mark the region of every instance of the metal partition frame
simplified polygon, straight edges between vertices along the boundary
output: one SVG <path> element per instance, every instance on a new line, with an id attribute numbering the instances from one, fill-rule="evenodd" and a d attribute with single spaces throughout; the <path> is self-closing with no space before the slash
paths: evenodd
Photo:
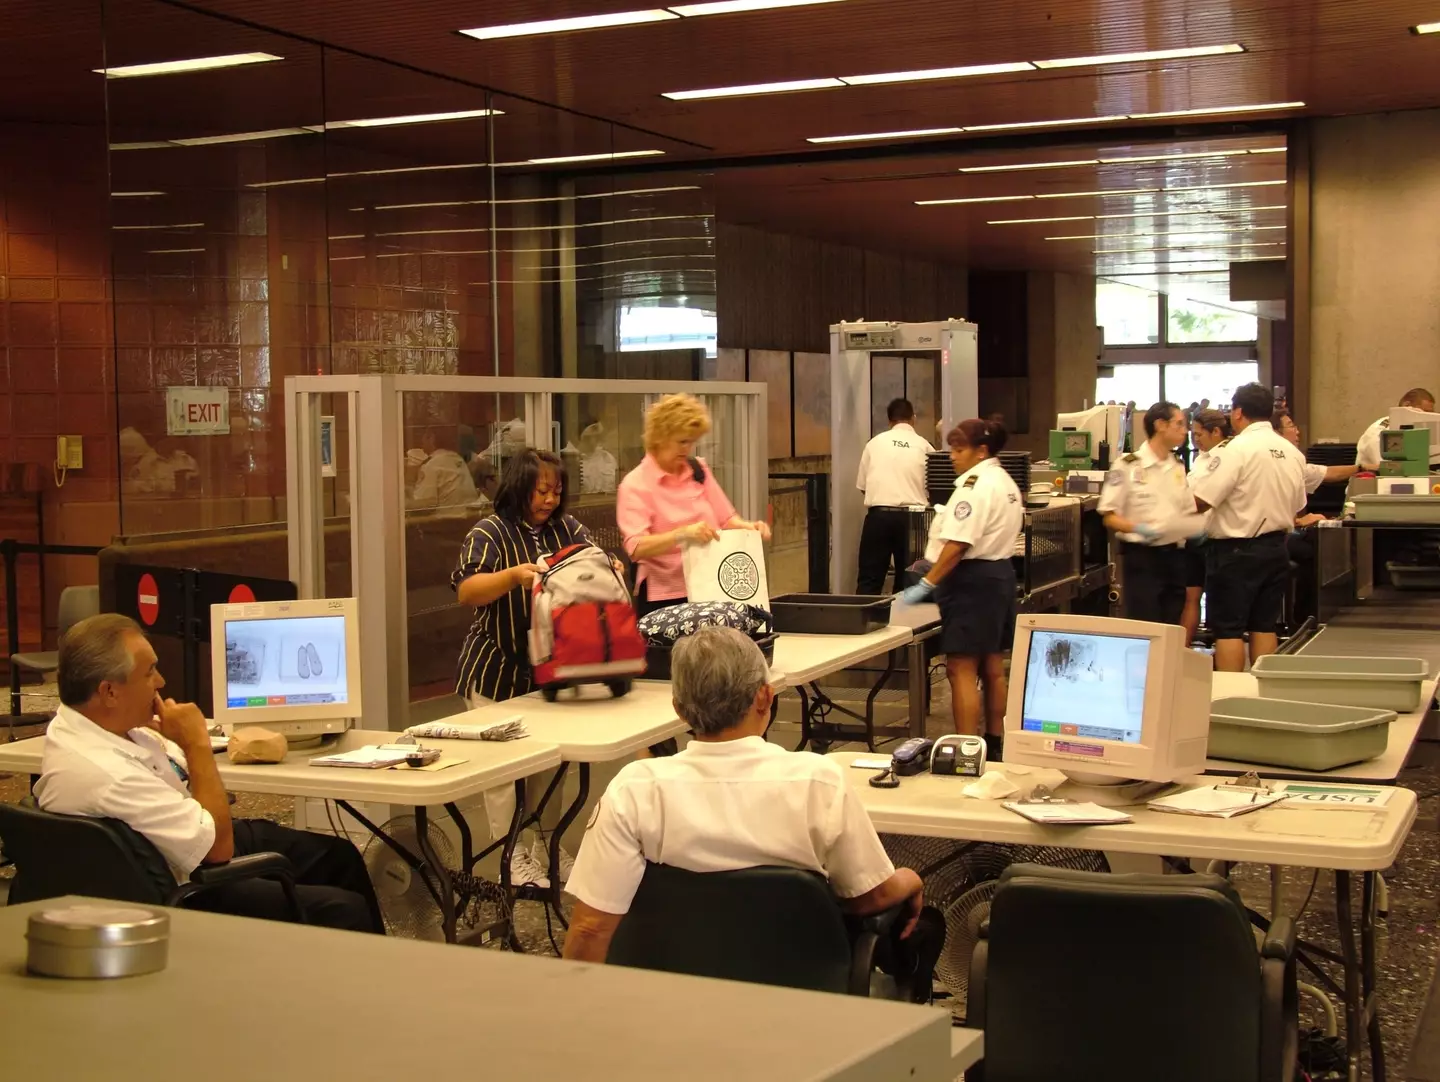
<path id="1" fill-rule="evenodd" d="M 739 402 L 736 456 L 739 482 L 728 494 L 742 516 L 761 519 L 768 496 L 767 389 L 764 383 L 748 383 L 398 375 L 289 376 L 284 384 L 286 433 L 289 572 L 302 598 L 326 597 L 321 437 L 322 396 L 345 395 L 348 408 L 349 491 L 351 532 L 351 577 L 361 622 L 361 686 L 368 717 L 361 722 L 368 728 L 397 729 L 407 724 L 409 700 L 405 533 L 403 396 L 408 393 L 503 394 L 520 395 L 529 445 L 551 450 L 554 394 L 603 394 L 733 396 Z"/>
<path id="2" fill-rule="evenodd" d="M 945 432 L 962 420 L 978 416 L 978 392 L 977 325 L 954 319 L 929 323 L 862 322 L 831 325 L 831 476 L 830 513 L 831 535 L 830 588 L 836 594 L 853 594 L 857 576 L 859 543 L 865 512 L 863 498 L 855 485 L 861 453 L 871 437 L 871 354 L 902 351 L 908 354 L 936 352 L 939 358 L 941 426 Z"/>

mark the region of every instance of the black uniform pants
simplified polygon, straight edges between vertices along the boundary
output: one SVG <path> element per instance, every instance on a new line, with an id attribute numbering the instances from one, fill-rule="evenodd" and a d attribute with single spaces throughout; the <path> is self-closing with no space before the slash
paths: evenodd
<path id="1" fill-rule="evenodd" d="M 348 839 L 290 828 L 265 820 L 240 819 L 233 822 L 235 856 L 274 851 L 288 858 L 295 868 L 297 893 L 310 924 L 332 928 L 384 934 L 384 925 L 371 881 L 359 850 Z M 209 889 L 189 901 L 192 908 L 255 918 L 286 921 L 292 918 L 280 884 L 272 880 L 249 880 Z"/>
<path id="2" fill-rule="evenodd" d="M 894 978 L 901 993 L 907 1001 L 919 1004 L 929 1003 L 933 996 L 934 970 L 943 949 L 946 936 L 946 926 L 943 914 L 935 906 L 922 907 L 916 926 L 908 938 L 900 939 L 901 924 L 897 922 L 888 935 L 881 938 L 875 953 L 875 967 Z"/>
<path id="3" fill-rule="evenodd" d="M 1187 567 L 1184 550 L 1175 545 L 1149 546 L 1124 543 L 1121 549 L 1123 580 L 1124 615 L 1127 619 L 1178 625 L 1184 607 L 1186 591 Z"/>
<path id="4" fill-rule="evenodd" d="M 893 560 L 896 590 L 901 586 L 903 573 L 910 562 L 909 551 L 910 515 L 906 510 L 895 508 L 872 507 L 867 510 L 863 525 L 858 557 L 858 571 L 856 593 L 860 595 L 878 595 L 883 592 L 887 573 Z"/>

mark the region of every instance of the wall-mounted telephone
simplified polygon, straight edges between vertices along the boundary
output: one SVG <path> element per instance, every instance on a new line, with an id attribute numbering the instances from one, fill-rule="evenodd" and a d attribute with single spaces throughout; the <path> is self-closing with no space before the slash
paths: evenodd
<path id="1" fill-rule="evenodd" d="M 69 436 L 57 436 L 56 466 L 63 470 L 83 468 L 83 438 L 77 435 Z"/>

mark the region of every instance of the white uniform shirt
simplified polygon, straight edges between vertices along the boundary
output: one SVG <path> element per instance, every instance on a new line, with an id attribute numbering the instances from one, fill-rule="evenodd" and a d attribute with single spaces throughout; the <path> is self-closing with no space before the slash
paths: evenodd
<path id="1" fill-rule="evenodd" d="M 1325 466 L 1317 464 L 1311 464 L 1305 461 L 1303 465 L 1303 477 L 1304 489 L 1307 494 L 1312 494 L 1324 483 L 1327 470 Z"/>
<path id="2" fill-rule="evenodd" d="M 458 453 L 450 450 L 437 450 L 421 463 L 417 480 L 409 502 L 411 507 L 432 507 L 463 506 L 472 503 L 478 496 L 468 465 Z"/>
<path id="3" fill-rule="evenodd" d="M 1378 419 L 1366 428 L 1357 442 L 1357 452 L 1355 464 L 1373 466 L 1381 463 L 1381 450 L 1380 441 L 1381 433 L 1389 428 L 1388 414 Z"/>
<path id="4" fill-rule="evenodd" d="M 932 527 L 926 556 L 932 563 L 938 560 L 947 541 L 969 544 L 961 559 L 1005 560 L 1015 555 L 1015 543 L 1024 526 L 1024 504 L 1018 488 L 997 459 L 992 456 L 957 478 L 955 489 L 943 512 L 938 513 Z"/>
<path id="5" fill-rule="evenodd" d="M 617 491 L 618 473 L 618 463 L 614 455 L 602 446 L 581 459 L 580 493 L 584 494 L 603 493 L 611 493 Z"/>
<path id="6" fill-rule="evenodd" d="M 39 780 L 34 790 L 41 809 L 61 814 L 119 819 L 147 838 L 162 853 L 179 882 L 185 882 L 214 845 L 216 829 L 212 816 L 190 794 L 171 760 L 184 768 L 188 765 L 179 747 L 148 728 L 131 729 L 128 739 L 109 732 L 71 708 L 61 705 L 47 730 Z"/>
<path id="7" fill-rule="evenodd" d="M 857 486 L 863 493 L 866 507 L 923 507 L 929 504 L 926 481 L 926 456 L 935 449 L 907 423 L 901 423 L 871 439 L 863 450 L 857 477 Z"/>
<path id="8" fill-rule="evenodd" d="M 1135 523 L 1149 525 L 1162 533 L 1161 543 L 1175 544 L 1187 531 L 1187 519 L 1195 514 L 1194 498 L 1189 490 L 1183 465 L 1169 451 L 1161 459 L 1147 439 L 1136 453 L 1126 455 L 1107 473 L 1098 504 L 1098 511 L 1103 515 L 1112 512 Z M 1116 534 L 1123 541 L 1143 544 L 1146 540 L 1138 533 L 1126 532 Z M 1200 529 L 1201 521 L 1196 517 L 1187 532 L 1192 535 Z"/>
<path id="9" fill-rule="evenodd" d="M 1232 438 L 1221 443 L 1211 453 L 1204 470 L 1193 486 L 1194 495 L 1213 509 L 1206 531 L 1214 538 L 1247 538 L 1292 528 L 1296 514 L 1305 506 L 1304 457 L 1294 446 L 1274 431 L 1270 421 L 1254 421 Z"/>
<path id="10" fill-rule="evenodd" d="M 566 890 L 591 907 L 610 914 L 626 914 L 649 861 L 696 872 L 715 872 L 771 865 L 794 867 L 824 873 L 839 898 L 862 896 L 887 880 L 895 872 L 862 805 L 849 788 L 844 770 L 835 760 L 811 753 L 789 752 L 758 737 L 722 742 L 693 741 L 677 755 L 631 762 L 617 774 L 599 803 L 581 845 Z"/>

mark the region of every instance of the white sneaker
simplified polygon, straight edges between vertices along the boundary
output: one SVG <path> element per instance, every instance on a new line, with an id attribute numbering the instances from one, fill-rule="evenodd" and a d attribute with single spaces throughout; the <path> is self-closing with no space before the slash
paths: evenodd
<path id="1" fill-rule="evenodd" d="M 517 849 L 512 854 L 510 862 L 510 879 L 512 887 L 535 887 L 548 889 L 551 884 L 543 866 L 537 861 L 530 850 Z"/>
<path id="2" fill-rule="evenodd" d="M 562 845 L 558 851 L 558 876 L 561 883 L 567 882 L 572 872 L 575 863 L 574 859 Z M 538 866 L 544 867 L 548 862 L 548 846 L 543 842 L 537 839 L 532 850 L 532 858 Z"/>

